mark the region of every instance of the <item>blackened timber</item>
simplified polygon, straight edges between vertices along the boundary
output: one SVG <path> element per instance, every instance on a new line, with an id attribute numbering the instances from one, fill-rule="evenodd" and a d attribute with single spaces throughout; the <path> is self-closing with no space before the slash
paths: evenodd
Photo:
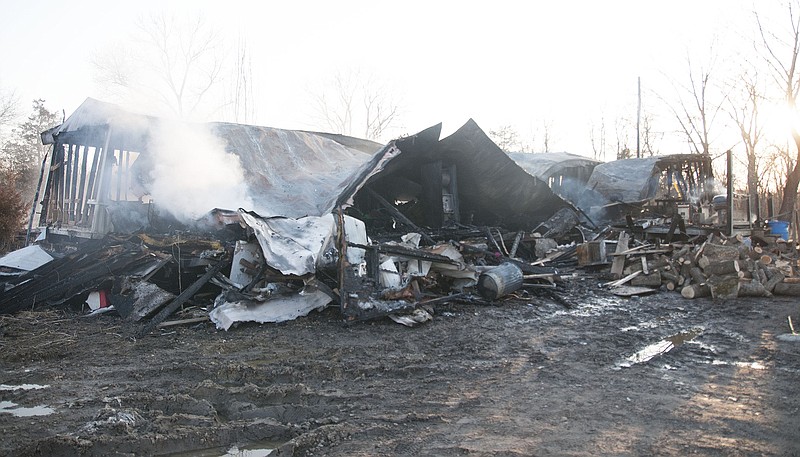
<path id="1" fill-rule="evenodd" d="M 76 149 L 80 146 L 76 145 L 71 145 L 67 151 L 64 186 L 63 199 L 61 218 L 63 223 L 68 223 L 70 218 L 71 206 L 72 178 L 73 159 Z"/>
<path id="2" fill-rule="evenodd" d="M 75 145 L 74 153 L 72 159 L 72 172 L 70 190 L 69 217 L 68 216 L 69 221 L 73 222 L 77 221 L 78 203 L 77 199 L 78 191 L 78 186 L 79 164 L 82 145 Z M 83 147 L 84 151 L 87 148 Z"/>
<path id="3" fill-rule="evenodd" d="M 397 245 L 392 245 L 386 244 L 369 246 L 356 243 L 352 243 L 348 242 L 347 245 L 353 247 L 369 250 L 375 250 L 381 253 L 389 254 L 418 259 L 439 263 L 445 263 L 455 265 L 460 263 L 446 256 L 445 256 L 424 251 L 407 248 Z"/>
<path id="4" fill-rule="evenodd" d="M 90 223 L 93 213 L 93 206 L 89 204 L 89 200 L 96 199 L 95 186 L 95 178 L 97 173 L 98 165 L 102 149 L 96 146 L 91 168 L 89 175 L 89 179 L 86 188 L 86 203 L 83 208 L 82 220 L 84 224 Z"/>
<path id="5" fill-rule="evenodd" d="M 501 254 L 497 261 L 504 262 L 509 262 L 518 266 L 526 274 L 532 274 L 553 273 L 556 269 L 549 267 L 544 267 L 533 265 L 505 256 Z M 490 251 L 465 244 L 458 243 L 458 245 L 466 251 L 479 254 L 483 254 L 492 258 L 495 257 L 495 253 Z"/>
<path id="6" fill-rule="evenodd" d="M 442 196 L 442 161 L 435 161 L 421 165 L 420 169 L 423 191 L 423 203 L 425 222 L 429 227 L 442 227 L 444 216 L 444 212 Z"/>
<path id="7" fill-rule="evenodd" d="M 47 166 L 47 160 L 50 155 L 45 154 L 42 160 L 39 177 L 32 205 L 27 229 L 26 233 L 25 246 L 29 245 L 33 221 L 39 199 L 39 195 L 43 180 L 45 167 Z M 45 214 L 46 200 L 43 200 L 43 204 L 40 215 L 40 219 L 42 222 Z M 53 148 L 57 147 L 57 142 Z"/>
<path id="8" fill-rule="evenodd" d="M 379 194 L 370 188 L 366 188 L 370 195 L 372 196 L 396 218 L 403 224 L 416 232 L 421 234 L 424 239 L 431 244 L 435 244 L 434 240 L 424 231 L 415 224 L 403 214 L 398 209 Z"/>
<path id="9" fill-rule="evenodd" d="M 80 250 L 63 258 L 54 260 L 21 276 L 18 285 L 0 295 L 0 314 L 9 314 L 43 305 L 53 306 L 64 302 L 80 294 L 98 287 L 104 282 L 144 264 L 155 262 L 146 250 L 131 243 L 97 244 L 87 242 L 87 246 Z"/>
<path id="10" fill-rule="evenodd" d="M 187 301 L 193 297 L 202 287 L 226 265 L 228 264 L 224 257 L 212 267 L 207 270 L 207 272 L 186 289 L 168 305 L 161 310 L 144 328 L 137 333 L 137 337 L 141 337 L 150 333 L 162 322 Z"/>

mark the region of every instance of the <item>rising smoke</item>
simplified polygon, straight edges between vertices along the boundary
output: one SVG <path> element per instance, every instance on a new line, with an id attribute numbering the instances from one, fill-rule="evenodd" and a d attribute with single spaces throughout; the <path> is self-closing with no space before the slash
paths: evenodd
<path id="1" fill-rule="evenodd" d="M 230 209 L 252 208 L 253 204 L 245 179 L 243 167 L 238 156 L 226 151 L 224 142 L 212 133 L 209 126 L 198 124 L 189 124 L 176 121 L 163 123 L 151 130 L 150 151 L 152 162 L 150 193 L 155 203 L 158 207 L 167 211 L 182 222 L 192 222 L 214 208 Z"/>

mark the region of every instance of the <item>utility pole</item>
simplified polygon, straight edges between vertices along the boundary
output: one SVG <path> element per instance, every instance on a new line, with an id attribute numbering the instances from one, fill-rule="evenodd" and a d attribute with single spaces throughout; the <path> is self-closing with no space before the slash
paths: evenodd
<path id="1" fill-rule="evenodd" d="M 640 130 L 641 108 L 641 78 L 637 77 L 638 100 L 637 107 L 637 118 L 636 129 L 637 133 L 636 150 L 636 157 L 639 158 L 641 157 L 640 142 Z"/>

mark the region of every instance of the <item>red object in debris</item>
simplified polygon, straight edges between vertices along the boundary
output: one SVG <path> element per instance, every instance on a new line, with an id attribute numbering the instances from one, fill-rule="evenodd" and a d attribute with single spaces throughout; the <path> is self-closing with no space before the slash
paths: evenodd
<path id="1" fill-rule="evenodd" d="M 99 308 L 105 308 L 109 306 L 108 291 L 106 290 L 100 290 L 98 291 L 99 299 L 99 304 L 100 302 Z"/>

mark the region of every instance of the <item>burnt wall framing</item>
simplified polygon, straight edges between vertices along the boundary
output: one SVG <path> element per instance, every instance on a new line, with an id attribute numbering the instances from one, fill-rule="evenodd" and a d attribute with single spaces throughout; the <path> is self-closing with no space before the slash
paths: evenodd
<path id="1" fill-rule="evenodd" d="M 133 149 L 140 150 L 145 145 L 145 141 L 132 141 L 128 138 L 115 134 L 109 125 L 100 125 L 53 136 L 53 147 L 50 161 L 43 163 L 43 173 L 47 175 L 41 202 L 41 211 L 38 225 L 48 227 L 53 233 L 74 235 L 91 238 L 103 235 L 112 229 L 106 208 L 110 202 L 127 200 L 132 197 L 129 191 L 132 181 L 131 167 L 137 154 Z"/>

